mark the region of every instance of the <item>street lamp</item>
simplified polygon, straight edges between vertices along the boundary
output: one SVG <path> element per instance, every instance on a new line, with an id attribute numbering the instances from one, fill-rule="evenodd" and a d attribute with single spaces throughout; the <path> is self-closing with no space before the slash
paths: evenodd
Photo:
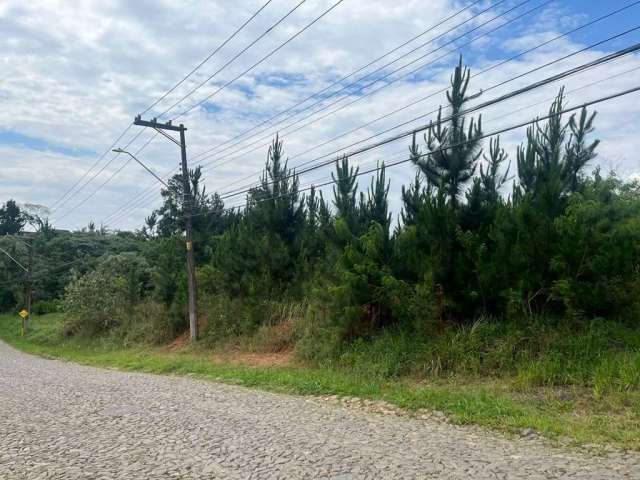
<path id="1" fill-rule="evenodd" d="M 167 188 L 170 188 L 168 184 L 162 179 L 157 175 L 141 161 L 132 154 L 129 152 L 121 148 L 117 148 L 112 150 L 114 151 L 112 152 L 120 153 L 124 153 L 128 155 L 133 159 L 152 175 Z"/>

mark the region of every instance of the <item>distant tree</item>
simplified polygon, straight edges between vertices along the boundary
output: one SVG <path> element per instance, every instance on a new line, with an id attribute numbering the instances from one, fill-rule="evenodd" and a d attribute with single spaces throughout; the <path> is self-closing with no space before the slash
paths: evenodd
<path id="1" fill-rule="evenodd" d="M 15 201 L 10 198 L 0 209 L 0 235 L 16 234 L 22 231 L 27 221 L 27 219 Z"/>

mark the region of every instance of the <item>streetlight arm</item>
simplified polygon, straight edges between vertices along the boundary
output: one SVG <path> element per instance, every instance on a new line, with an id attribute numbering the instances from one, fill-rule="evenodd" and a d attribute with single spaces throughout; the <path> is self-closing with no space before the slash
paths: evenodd
<path id="1" fill-rule="evenodd" d="M 115 148 L 117 149 L 113 149 L 113 152 L 120 153 L 124 153 L 128 155 L 139 164 L 153 176 L 166 187 L 169 189 L 169 185 L 154 172 L 149 168 L 141 161 L 132 154 L 129 152 L 120 148 Z"/>

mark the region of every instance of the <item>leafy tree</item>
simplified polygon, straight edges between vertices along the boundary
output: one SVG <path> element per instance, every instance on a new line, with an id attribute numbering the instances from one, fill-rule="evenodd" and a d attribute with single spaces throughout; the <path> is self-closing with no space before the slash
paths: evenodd
<path id="1" fill-rule="evenodd" d="M 14 200 L 10 199 L 0 208 L 0 235 L 15 234 L 20 233 L 25 225 L 27 220 L 20 208 Z"/>

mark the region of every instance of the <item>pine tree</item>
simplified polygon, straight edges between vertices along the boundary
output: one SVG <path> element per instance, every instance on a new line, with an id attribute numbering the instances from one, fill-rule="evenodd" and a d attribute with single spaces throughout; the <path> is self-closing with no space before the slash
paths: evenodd
<path id="1" fill-rule="evenodd" d="M 357 186 L 356 178 L 360 168 L 354 168 L 349 166 L 349 159 L 345 156 L 340 161 L 336 160 L 336 171 L 335 176 L 332 172 L 332 178 L 334 182 L 333 190 L 334 198 L 333 202 L 337 212 L 337 218 L 344 220 L 352 233 L 357 234 L 359 230 L 358 227 L 358 210 L 356 200 Z"/>
<path id="2" fill-rule="evenodd" d="M 291 246 L 295 243 L 304 225 L 304 201 L 300 200 L 299 187 L 299 177 L 288 168 L 288 162 L 284 160 L 283 142 L 276 136 L 269 149 L 263 175 L 259 186 L 251 190 L 248 196 L 249 211 L 251 215 L 262 229 L 267 232 L 279 235 L 285 242 Z"/>
<path id="3" fill-rule="evenodd" d="M 390 183 L 386 181 L 386 169 L 383 161 L 378 167 L 375 177 L 371 179 L 371 183 L 366 195 L 361 193 L 359 212 L 361 219 L 361 223 L 366 229 L 373 221 L 383 227 L 383 231 L 388 235 L 391 222 L 391 217 L 388 211 L 388 195 Z"/>
<path id="4" fill-rule="evenodd" d="M 483 155 L 487 166 L 480 164 L 480 174 L 474 178 L 471 188 L 466 194 L 467 201 L 463 211 L 463 228 L 475 230 L 483 226 L 487 227 L 493 222 L 497 207 L 502 200 L 500 191 L 507 182 L 510 168 L 510 161 L 502 172 L 503 164 L 508 160 L 508 155 L 500 145 L 500 138 L 490 139 L 489 155 Z"/>
<path id="5" fill-rule="evenodd" d="M 561 113 L 564 107 L 564 86 L 553 103 L 549 111 L 550 119 L 543 125 L 537 124 L 527 129 L 527 144 L 518 148 L 517 161 L 519 182 L 515 192 L 515 198 L 520 199 L 526 194 L 552 219 L 563 210 L 568 195 L 579 189 L 581 172 L 589 161 L 596 157 L 595 150 L 599 143 L 598 139 L 588 144 L 586 138 L 593 130 L 593 123 L 596 114 L 589 115 L 585 109 L 582 110 L 579 120 L 574 115 L 564 124 Z"/>
<path id="6" fill-rule="evenodd" d="M 463 66 L 461 56 L 459 62 L 451 79 L 451 88 L 447 93 L 447 98 L 451 114 L 447 120 L 447 127 L 442 116 L 442 106 L 439 110 L 437 120 L 431 123 L 424 137 L 426 142 L 428 153 L 422 156 L 412 157 L 413 163 L 417 165 L 429 182 L 444 192 L 454 211 L 458 206 L 459 198 L 465 185 L 475 174 L 478 160 L 482 154 L 480 140 L 482 135 L 481 118 L 476 121 L 472 118 L 467 129 L 463 108 L 467 102 L 476 98 L 481 94 L 467 95 L 467 91 L 470 78 L 470 70 Z"/>

